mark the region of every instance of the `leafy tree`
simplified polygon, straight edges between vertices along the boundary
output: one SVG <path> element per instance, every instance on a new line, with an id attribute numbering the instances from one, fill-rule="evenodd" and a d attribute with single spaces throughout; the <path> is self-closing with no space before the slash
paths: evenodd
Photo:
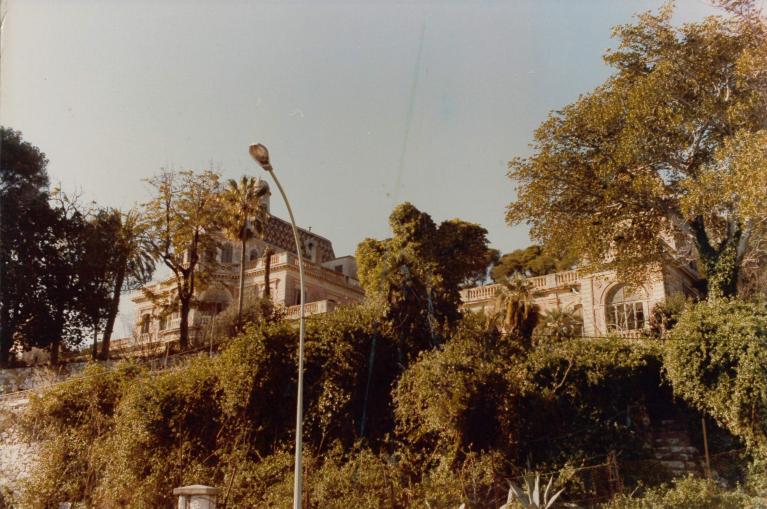
<path id="1" fill-rule="evenodd" d="M 214 259 L 201 260 L 203 254 L 214 252 L 218 246 L 214 234 L 222 225 L 218 174 L 211 171 L 196 173 L 192 171 L 171 172 L 166 171 L 148 181 L 155 191 L 155 197 L 144 206 L 143 213 L 147 222 L 147 235 L 153 257 L 162 261 L 171 270 L 175 283 L 174 296 L 178 301 L 180 315 L 179 340 L 182 349 L 187 349 L 189 344 L 189 315 L 195 295 L 207 282 L 216 263 Z"/>
<path id="2" fill-rule="evenodd" d="M 240 268 L 237 316 L 239 321 L 242 313 L 244 298 L 244 277 L 246 258 L 246 243 L 253 237 L 263 238 L 268 218 L 268 213 L 261 203 L 261 198 L 269 192 L 268 187 L 261 185 L 261 181 L 254 177 L 243 176 L 239 182 L 232 179 L 228 181 L 227 186 L 223 193 L 223 200 L 226 210 L 225 226 L 224 230 L 227 236 L 240 242 Z"/>
<path id="3" fill-rule="evenodd" d="M 111 295 L 105 316 L 105 326 L 103 332 L 101 350 L 98 357 L 106 360 L 109 356 L 110 343 L 115 321 L 118 313 L 121 295 L 123 291 L 138 289 L 150 281 L 155 268 L 155 261 L 152 257 L 152 246 L 147 236 L 148 225 L 144 220 L 138 209 L 132 209 L 125 213 L 115 210 L 106 211 L 102 220 L 111 242 L 108 249 L 102 252 L 109 253 L 109 279 L 108 286 L 111 291 Z"/>
<path id="4" fill-rule="evenodd" d="M 39 263 L 33 283 L 27 290 L 33 302 L 32 312 L 19 331 L 26 347 L 32 346 L 49 349 L 52 364 L 58 364 L 60 351 L 63 345 L 76 346 L 82 342 L 86 329 L 91 328 L 103 308 L 104 292 L 99 285 L 104 266 L 101 260 L 89 258 L 102 253 L 88 253 L 88 245 L 98 241 L 77 196 L 70 197 L 57 190 L 41 238 Z"/>
<path id="5" fill-rule="evenodd" d="M 698 257 L 712 296 L 735 294 L 738 272 L 767 220 L 767 114 L 767 45 L 763 44 L 767 33 L 763 20 L 715 17 L 677 27 L 671 25 L 672 7 L 668 5 L 657 14 L 643 13 L 634 24 L 619 26 L 613 32 L 619 40 L 618 48 L 607 52 L 604 59 L 616 72 L 595 90 L 549 116 L 536 131 L 533 156 L 516 159 L 509 163 L 509 177 L 518 182 L 517 199 L 507 207 L 508 223 L 529 222 L 532 236 L 554 251 L 569 251 L 595 266 L 616 268 L 624 279 L 639 278 L 647 268 L 666 259 L 671 244 L 679 256 L 690 245 L 690 258 Z"/>
<path id="6" fill-rule="evenodd" d="M 84 255 L 78 271 L 78 284 L 79 288 L 78 309 L 82 315 L 83 323 L 92 331 L 93 343 L 92 354 L 94 359 L 98 356 L 97 345 L 99 332 L 104 332 L 110 309 L 116 234 L 114 210 L 102 209 L 95 212 L 83 222 L 83 245 Z"/>
<path id="7" fill-rule="evenodd" d="M 561 256 L 546 252 L 541 246 L 532 245 L 522 249 L 518 249 L 503 255 L 491 270 L 491 277 L 497 283 L 513 275 L 517 274 L 529 277 L 539 276 L 572 269 L 577 261 L 575 257 L 566 253 Z"/>
<path id="8" fill-rule="evenodd" d="M 387 319 L 400 336 L 405 353 L 414 354 L 427 344 L 434 345 L 439 341 L 441 327 L 455 322 L 459 316 L 460 295 L 459 289 L 483 277 L 496 253 L 488 247 L 485 229 L 478 225 L 456 219 L 444 221 L 438 227 L 428 214 L 420 211 L 409 202 L 396 207 L 388 219 L 394 236 L 387 240 L 366 239 L 357 247 L 356 256 L 360 280 L 368 295 L 384 303 Z"/>
<path id="9" fill-rule="evenodd" d="M 10 360 L 10 352 L 20 327 L 31 317 L 36 303 L 30 289 L 35 286 L 42 262 L 42 238 L 46 232 L 45 226 L 53 219 L 48 202 L 48 176 L 46 170 L 48 160 L 38 148 L 23 140 L 21 133 L 10 128 L 0 127 L 0 366 L 7 366 Z"/>

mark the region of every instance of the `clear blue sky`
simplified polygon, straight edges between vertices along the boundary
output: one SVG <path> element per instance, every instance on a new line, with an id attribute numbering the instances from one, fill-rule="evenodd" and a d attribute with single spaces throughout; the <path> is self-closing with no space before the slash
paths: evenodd
<path id="1" fill-rule="evenodd" d="M 505 177 L 507 160 L 527 153 L 533 130 L 549 113 L 602 83 L 610 71 L 600 59 L 606 48 L 616 45 L 610 37 L 611 26 L 628 22 L 634 13 L 659 7 L 660 1 L 561 0 L 433 2 L 294 2 L 58 0 L 6 0 L 2 41 L 0 107 L 1 124 L 23 131 L 25 138 L 48 154 L 50 176 L 67 190 L 78 189 L 101 205 L 127 208 L 150 197 L 143 180 L 165 167 L 221 170 L 225 177 L 261 172 L 248 157 L 247 146 L 255 140 L 266 144 L 293 205 L 297 222 L 332 240 L 338 255 L 352 253 L 360 239 L 388 236 L 387 216 L 396 203 L 410 201 L 439 221 L 457 216 L 486 226 L 493 246 L 504 252 L 529 244 L 526 227 L 509 228 L 504 221 L 504 207 L 514 198 L 514 185 Z M 697 19 L 714 11 L 705 0 L 677 2 L 677 21 Z M 285 217 L 284 206 L 273 198 L 272 212 Z"/>

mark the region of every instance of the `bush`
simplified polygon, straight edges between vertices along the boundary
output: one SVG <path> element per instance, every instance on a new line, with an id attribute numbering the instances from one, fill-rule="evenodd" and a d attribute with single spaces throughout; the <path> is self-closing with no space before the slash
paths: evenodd
<path id="1" fill-rule="evenodd" d="M 641 497 L 621 496 L 602 506 L 605 509 L 713 509 L 756 509 L 765 507 L 767 500 L 749 495 L 740 489 L 726 490 L 714 482 L 690 477 L 676 480 L 671 486 L 665 485 L 652 489 L 648 489 Z"/>
<path id="2" fill-rule="evenodd" d="M 237 306 L 233 304 L 214 316 L 209 325 L 204 332 L 204 337 L 200 343 L 208 343 L 212 337 L 215 342 L 220 342 L 228 338 L 232 338 L 240 334 L 250 326 L 257 324 L 268 324 L 280 321 L 284 316 L 284 309 L 276 307 L 269 298 L 254 298 L 246 294 L 241 317 L 238 324 L 237 311 Z"/>
<path id="3" fill-rule="evenodd" d="M 453 336 L 440 348 L 422 353 L 414 364 L 402 374 L 394 393 L 395 409 L 398 433 L 411 447 L 456 458 L 460 451 L 504 447 L 513 442 L 517 407 L 513 402 L 522 385 L 513 380 L 519 371 L 509 368 L 518 363 L 516 342 L 512 343 L 494 331 L 487 331 L 478 317 L 466 317 Z"/>
<path id="4" fill-rule="evenodd" d="M 154 508 L 170 504 L 172 487 L 201 482 L 222 486 L 239 476 L 267 476 L 259 460 L 289 448 L 294 439 L 297 334 L 293 322 L 251 324 L 246 333 L 232 340 L 218 358 L 198 357 L 171 371 L 148 374 L 127 365 L 112 373 L 99 366 L 90 367 L 82 378 L 72 379 L 33 404 L 27 426 L 43 440 L 42 458 L 25 491 L 31 506 L 44 506 L 64 500 L 79 501 L 100 507 Z M 368 421 L 364 436 L 376 439 L 392 428 L 390 389 L 399 372 L 392 342 L 379 332 L 374 311 L 363 307 L 337 311 L 310 322 L 307 327 L 305 404 L 307 411 L 305 438 L 308 450 L 321 451 L 336 440 L 349 448 L 362 433 L 363 413 Z M 369 353 L 375 340 L 377 349 L 374 360 Z M 233 490 L 233 501 L 244 490 Z"/>
<path id="5" fill-rule="evenodd" d="M 666 300 L 655 304 L 650 314 L 649 321 L 650 334 L 657 338 L 662 338 L 675 326 L 684 310 L 687 305 L 691 303 L 682 293 L 675 293 L 667 298 Z"/>
<path id="6" fill-rule="evenodd" d="M 22 430 L 30 440 L 42 442 L 37 461 L 36 468 L 25 484 L 21 499 L 25 506 L 44 507 L 55 501 L 91 501 L 92 488 L 100 482 L 103 469 L 110 456 L 101 454 L 100 445 L 114 430 L 114 410 L 126 388 L 143 374 L 143 370 L 134 364 L 127 362 L 118 365 L 113 371 L 108 371 L 103 365 L 94 364 L 87 366 L 81 375 L 54 387 L 42 397 L 33 397 L 27 411 L 20 422 Z"/>
<path id="7" fill-rule="evenodd" d="M 665 374 L 672 384 L 674 392 L 700 410 L 710 415 L 723 427 L 742 439 L 753 453 L 767 457 L 767 303 L 720 299 L 701 303 L 686 309 L 664 343 L 663 359 Z"/>
<path id="8" fill-rule="evenodd" d="M 525 467 L 545 471 L 607 455 L 615 449 L 624 460 L 648 457 L 641 421 L 632 418 L 647 401 L 670 396 L 660 389 L 660 358 L 654 344 L 617 340 L 573 340 L 539 344 L 527 354 L 506 337 L 482 330 L 481 325 L 468 318 L 442 348 L 421 354 L 417 362 L 404 372 L 394 392 L 397 432 L 412 453 L 422 455 L 424 471 L 440 461 L 459 461 L 467 452 L 498 451 L 507 459 L 506 475 L 519 475 Z M 568 489 L 568 493 L 576 493 L 577 489 Z"/>

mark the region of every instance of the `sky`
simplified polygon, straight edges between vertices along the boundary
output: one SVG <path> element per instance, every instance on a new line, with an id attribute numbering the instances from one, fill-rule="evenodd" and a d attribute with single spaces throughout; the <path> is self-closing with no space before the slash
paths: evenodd
<path id="1" fill-rule="evenodd" d="M 332 240 L 337 256 L 351 254 L 364 237 L 387 238 L 389 214 L 395 205 L 407 200 L 439 221 L 456 217 L 485 226 L 491 245 L 504 253 L 530 244 L 525 225 L 507 226 L 503 210 L 514 198 L 514 184 L 505 176 L 508 160 L 529 154 L 533 131 L 548 115 L 593 89 L 611 74 L 601 55 L 617 42 L 611 38 L 611 27 L 631 21 L 633 14 L 660 7 L 659 0 L 397 1 L 231 1 L 5 0 L 0 50 L 0 124 L 16 129 L 48 155 L 50 181 L 101 205 L 126 209 L 151 198 L 146 179 L 163 169 L 218 169 L 226 179 L 263 172 L 248 156 L 248 146 L 256 141 L 268 145 L 273 165 L 289 197 L 298 224 Z M 696 20 L 715 11 L 706 0 L 677 1 L 675 22 Z M 132 307 L 122 306 L 116 336 L 127 335 Z M 271 206 L 273 214 L 287 218 L 286 209 L 275 192 Z"/>

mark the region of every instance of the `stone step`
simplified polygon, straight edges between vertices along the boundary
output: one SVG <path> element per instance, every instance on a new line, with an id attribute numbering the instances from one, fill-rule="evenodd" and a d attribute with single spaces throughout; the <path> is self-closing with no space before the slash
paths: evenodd
<path id="1" fill-rule="evenodd" d="M 670 438 L 686 438 L 690 435 L 685 431 L 674 431 L 664 430 L 662 431 L 657 431 L 653 433 L 653 437 L 657 439 Z"/>
<path id="2" fill-rule="evenodd" d="M 690 441 L 688 437 L 678 437 L 676 438 L 655 438 L 653 442 L 656 446 L 681 446 L 685 447 L 690 445 Z"/>
<path id="3" fill-rule="evenodd" d="M 652 449 L 656 452 L 669 453 L 674 453 L 689 454 L 698 455 L 700 454 L 699 450 L 695 447 L 691 446 L 657 446 Z"/>
<path id="4" fill-rule="evenodd" d="M 656 451 L 653 455 L 656 459 L 663 460 L 673 460 L 690 461 L 695 460 L 698 456 L 697 454 L 674 452 L 675 451 L 664 452 L 660 451 Z"/>

